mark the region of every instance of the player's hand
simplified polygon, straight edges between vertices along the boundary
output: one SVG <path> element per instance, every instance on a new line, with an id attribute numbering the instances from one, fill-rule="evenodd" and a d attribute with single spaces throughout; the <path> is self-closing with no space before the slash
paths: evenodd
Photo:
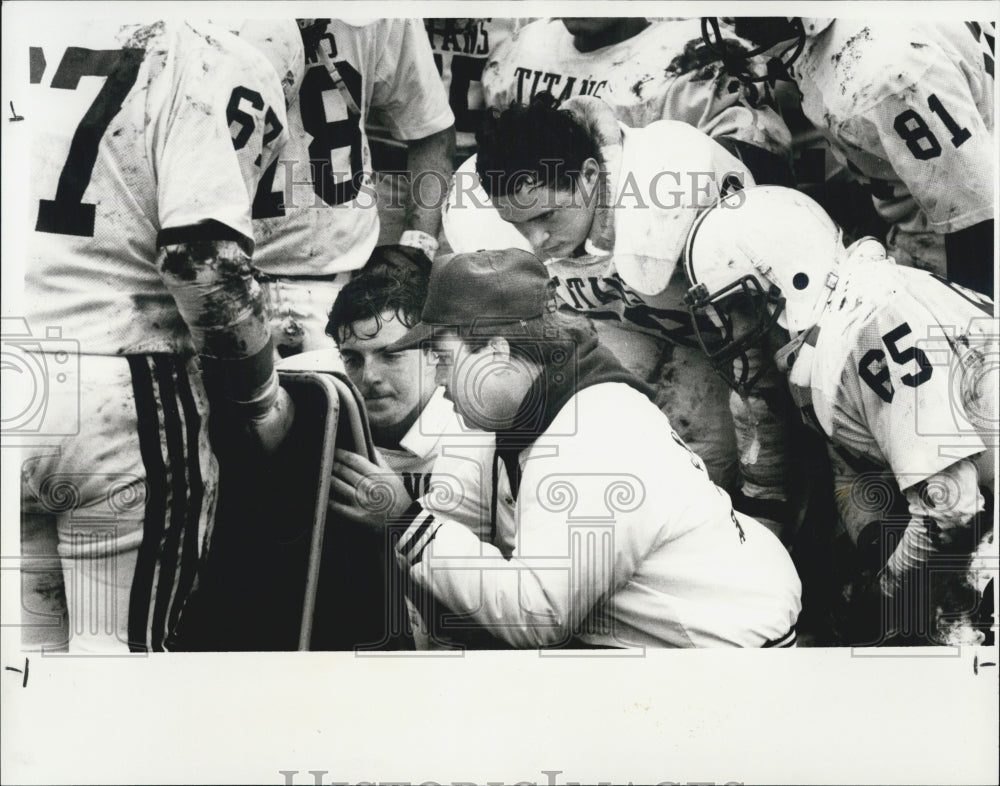
<path id="1" fill-rule="evenodd" d="M 392 470 L 381 460 L 377 464 L 358 454 L 337 448 L 331 481 L 331 493 L 328 507 L 332 514 L 378 529 L 382 529 L 388 520 L 402 515 L 413 501 L 408 492 L 401 476 Z"/>
<path id="2" fill-rule="evenodd" d="M 293 401 L 285 390 L 279 387 L 273 403 L 263 412 L 247 419 L 242 426 L 242 433 L 251 449 L 265 456 L 272 455 L 284 441 L 294 420 L 295 412 Z"/>

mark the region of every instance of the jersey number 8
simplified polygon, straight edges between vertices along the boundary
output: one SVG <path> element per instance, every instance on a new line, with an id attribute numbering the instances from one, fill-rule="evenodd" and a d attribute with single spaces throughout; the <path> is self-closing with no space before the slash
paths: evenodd
<path id="1" fill-rule="evenodd" d="M 334 62 L 343 84 L 338 86 L 324 65 L 314 66 L 307 70 L 299 91 L 299 106 L 303 129 L 313 138 L 308 148 L 312 186 L 315 194 L 327 204 L 333 206 L 352 201 L 360 190 L 360 180 L 363 172 L 361 118 L 352 108 L 348 98 L 359 108 L 362 104 L 361 75 L 346 61 Z M 274 161 L 261 179 L 253 206 L 253 219 L 271 218 L 285 215 L 283 189 L 273 190 L 278 161 Z M 331 170 L 331 159 L 334 152 L 348 150 L 350 178 L 338 182 L 333 175 L 344 173 Z M 343 106 L 344 119 L 328 120 L 325 108 L 326 96 Z"/>

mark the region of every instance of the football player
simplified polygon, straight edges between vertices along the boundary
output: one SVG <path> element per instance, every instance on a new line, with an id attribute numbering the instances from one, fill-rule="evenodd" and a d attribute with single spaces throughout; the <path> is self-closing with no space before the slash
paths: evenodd
<path id="1" fill-rule="evenodd" d="M 767 366 L 748 362 L 748 351 L 763 346 L 784 374 L 802 419 L 828 438 L 839 474 L 835 490 L 843 526 L 876 576 L 871 589 L 882 628 L 855 643 L 974 643 L 986 633 L 977 617 L 977 596 L 988 575 L 971 557 L 992 539 L 992 506 L 998 430 L 1000 328 L 990 299 L 926 271 L 895 265 L 878 242 L 869 237 L 844 248 L 838 228 L 813 200 L 798 192 L 778 187 L 758 187 L 744 191 L 737 210 L 732 196 L 700 215 L 687 240 L 684 265 L 691 287 L 688 295 L 694 328 L 711 363 L 735 387 L 751 391 Z M 891 507 L 884 498 L 891 486 L 904 495 L 909 511 L 902 534 L 891 530 Z"/>
<path id="2" fill-rule="evenodd" d="M 528 107 L 517 106 L 490 115 L 479 140 L 478 174 L 499 215 L 548 267 L 564 307 L 592 317 L 603 341 L 628 369 L 657 388 L 657 400 L 685 441 L 703 458 L 714 481 L 725 488 L 734 483 L 736 454 L 725 386 L 719 383 L 694 343 L 683 302 L 686 284 L 678 265 L 686 233 L 696 215 L 696 206 L 709 204 L 721 194 L 754 182 L 743 164 L 712 139 L 686 123 L 663 120 L 637 130 L 619 123 L 611 109 L 596 97 L 577 97 L 556 108 L 542 95 Z M 497 238 L 483 237 L 482 245 L 499 242 Z"/>
<path id="3" fill-rule="evenodd" d="M 282 158 L 267 170 L 254 200 L 254 226 L 259 238 L 255 264 L 270 278 L 267 288 L 277 349 L 282 356 L 332 346 L 324 332 L 327 310 L 351 272 L 362 267 L 378 241 L 380 224 L 372 178 L 372 163 L 365 126 L 370 118 L 384 124 L 395 137 L 407 143 L 410 197 L 407 201 L 406 227 L 398 241 L 414 255 L 435 256 L 441 207 L 451 174 L 454 136 L 452 115 L 420 20 L 386 19 L 358 22 L 330 19 L 299 19 L 305 47 L 305 73 L 295 102 L 289 108 L 290 142 Z"/>
<path id="4" fill-rule="evenodd" d="M 412 501 L 426 496 L 428 508 L 445 512 L 485 538 L 489 513 L 480 495 L 470 491 L 479 488 L 479 474 L 489 471 L 493 445 L 492 434 L 462 429 L 452 404 L 435 381 L 435 366 L 420 348 L 388 353 L 387 348 L 418 322 L 427 292 L 429 267 L 421 269 L 391 248 L 378 248 L 360 275 L 344 286 L 332 307 L 326 331 L 336 342 L 347 374 L 364 398 L 373 441 L 385 465 L 380 482 L 385 492 Z M 330 511 L 342 521 L 332 538 L 343 539 L 355 562 L 377 557 L 377 562 L 344 567 L 354 575 L 351 588 L 359 597 L 355 614 L 369 617 L 363 624 L 368 645 L 391 648 L 412 646 L 401 623 L 402 597 L 392 590 L 400 587 L 400 573 L 385 565 L 386 545 L 384 538 L 373 538 L 369 527 L 350 526 L 355 508 L 330 499 Z M 408 603 L 412 634 L 418 650 L 440 643 L 440 631 L 431 637 L 416 606 Z M 338 449 L 337 462 L 352 468 L 359 457 Z M 331 481 L 334 492 L 347 492 L 345 482 L 335 473 Z M 384 629 L 385 620 L 392 620 L 396 628 Z"/>
<path id="5" fill-rule="evenodd" d="M 736 31 L 760 45 L 753 53 L 768 51 L 773 55 L 764 78 L 722 39 L 719 27 L 706 19 L 705 36 L 734 71 L 748 81 L 791 79 L 800 88 L 803 113 L 829 141 L 834 153 L 845 162 L 852 174 L 869 186 L 876 209 L 889 226 L 888 251 L 899 263 L 924 267 L 989 296 L 993 295 L 993 234 L 995 159 L 994 146 L 994 22 L 870 20 L 759 17 L 736 20 Z"/>
<path id="6" fill-rule="evenodd" d="M 496 48 L 483 73 L 483 88 L 488 107 L 502 111 L 512 103 L 525 104 L 544 92 L 552 96 L 557 104 L 578 95 L 598 97 L 612 109 L 618 120 L 631 127 L 642 127 L 660 119 L 683 121 L 703 131 L 744 162 L 757 182 L 791 183 L 789 163 L 790 135 L 782 119 L 772 107 L 756 98 L 761 92 L 745 90 L 739 79 L 727 73 L 719 57 L 701 41 L 697 21 L 652 21 L 642 18 L 571 18 L 538 20 L 520 28 L 506 43 Z M 460 166 L 442 218 L 449 246 L 458 253 L 483 247 L 483 237 L 490 237 L 490 248 L 519 247 L 530 250 L 509 228 L 505 230 L 476 176 L 476 160 L 473 156 Z"/>
<path id="7" fill-rule="evenodd" d="M 756 97 L 738 79 L 727 72 L 719 56 L 702 41 L 698 20 L 652 22 L 644 18 L 547 18 L 525 25 L 491 55 L 482 76 L 487 105 L 502 110 L 512 103 L 527 104 L 539 93 L 549 92 L 559 101 L 578 95 L 594 96 L 606 102 L 621 122 L 636 128 L 663 119 L 683 121 L 706 133 L 744 161 L 758 182 L 779 182 L 790 186 L 789 154 L 790 134 L 774 108 Z"/>
<path id="8" fill-rule="evenodd" d="M 208 438 L 208 395 L 212 394 L 213 419 L 225 420 L 233 449 L 260 455 L 273 451 L 284 438 L 292 418 L 291 402 L 278 385 L 263 293 L 253 276 L 254 235 L 250 204 L 259 181 L 287 139 L 285 98 L 274 66 L 255 48 L 216 25 L 195 21 L 113 25 L 97 22 L 39 28 L 30 51 L 34 135 L 31 153 L 33 222 L 25 289 L 34 329 L 61 329 L 62 341 L 37 341 L 37 363 L 53 372 L 40 434 L 57 435 L 30 449 L 23 473 L 23 511 L 34 527 L 55 526 L 70 617 L 69 651 L 99 653 L 160 651 L 168 648 L 211 536 L 219 471 Z M 303 54 L 294 23 L 272 22 L 272 36 L 288 40 L 288 61 L 277 65 L 295 83 Z M 67 359 L 66 342 L 75 342 L 79 353 Z"/>

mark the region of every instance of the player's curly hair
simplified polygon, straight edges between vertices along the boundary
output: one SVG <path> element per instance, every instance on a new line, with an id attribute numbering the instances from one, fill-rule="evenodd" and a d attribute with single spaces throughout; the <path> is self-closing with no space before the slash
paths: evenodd
<path id="1" fill-rule="evenodd" d="M 572 190 L 586 158 L 598 159 L 598 148 L 591 136 L 569 111 L 557 109 L 557 100 L 548 91 L 535 96 L 529 105 L 513 103 L 503 111 L 494 109 L 487 113 L 478 134 L 477 173 L 484 190 L 492 197 L 511 196 L 528 184 L 550 186 L 560 190 Z"/>
<path id="2" fill-rule="evenodd" d="M 382 313 L 394 313 L 400 322 L 410 328 L 418 322 L 427 294 L 430 266 L 410 258 L 394 247 L 390 246 L 375 249 L 365 266 L 339 293 L 329 313 L 325 332 L 338 343 L 355 335 L 354 324 L 374 317 L 377 333 L 383 326 Z"/>

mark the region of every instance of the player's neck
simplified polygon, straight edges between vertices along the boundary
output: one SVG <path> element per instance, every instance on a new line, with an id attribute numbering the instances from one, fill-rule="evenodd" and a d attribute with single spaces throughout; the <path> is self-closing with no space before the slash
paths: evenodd
<path id="1" fill-rule="evenodd" d="M 610 28 L 588 36 L 576 35 L 573 40 L 574 46 L 578 51 L 585 53 L 622 42 L 637 35 L 651 24 L 646 18 L 627 18 Z"/>
<path id="2" fill-rule="evenodd" d="M 413 426 L 422 410 L 421 405 L 413 409 L 403 420 L 390 426 L 380 428 L 372 424 L 371 429 L 373 442 L 376 447 L 392 450 L 399 450 L 401 446 L 401 441 Z"/>

